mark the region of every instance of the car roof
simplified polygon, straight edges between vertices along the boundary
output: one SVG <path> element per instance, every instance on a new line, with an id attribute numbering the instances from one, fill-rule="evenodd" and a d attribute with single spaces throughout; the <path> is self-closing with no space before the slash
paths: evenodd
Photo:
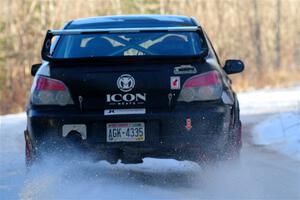
<path id="1" fill-rule="evenodd" d="M 114 16 L 103 16 L 87 18 L 76 19 L 69 22 L 65 27 L 65 29 L 87 29 L 110 28 L 132 28 L 139 27 L 137 28 L 148 27 L 163 27 L 186 26 L 197 26 L 196 21 L 192 18 L 184 16 L 172 15 L 118 15 Z"/>

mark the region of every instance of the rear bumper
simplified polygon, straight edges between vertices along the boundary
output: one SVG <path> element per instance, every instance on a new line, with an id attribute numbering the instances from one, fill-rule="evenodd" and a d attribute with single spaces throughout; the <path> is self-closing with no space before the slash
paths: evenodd
<path id="1" fill-rule="evenodd" d="M 213 152 L 222 150 L 224 143 L 228 135 L 231 116 L 231 111 L 232 107 L 227 105 L 209 105 L 207 106 L 178 106 L 172 111 L 152 111 L 145 114 L 131 115 L 106 116 L 101 112 L 89 112 L 54 110 L 45 110 L 31 109 L 27 111 L 28 119 L 28 130 L 35 143 L 39 143 L 47 139 L 63 139 L 62 134 L 62 126 L 65 124 L 85 124 L 87 128 L 87 138 L 81 142 L 92 149 L 134 149 L 140 151 L 144 156 L 155 157 L 172 157 L 171 154 L 177 155 L 180 150 L 184 154 L 188 151 L 195 149 L 204 152 Z M 110 143 L 106 142 L 106 123 L 112 123 L 115 122 L 145 122 L 145 142 L 126 142 Z M 192 128 L 189 130 L 186 129 L 186 120 L 191 119 Z"/>

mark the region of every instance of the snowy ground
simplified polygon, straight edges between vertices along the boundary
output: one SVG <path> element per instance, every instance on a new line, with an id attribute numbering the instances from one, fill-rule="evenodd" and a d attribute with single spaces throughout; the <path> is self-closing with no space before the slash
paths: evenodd
<path id="1" fill-rule="evenodd" d="M 291 112 L 279 114 L 272 116 L 256 126 L 253 133 L 253 139 L 255 144 L 267 146 L 269 148 L 289 156 L 296 159 L 300 160 L 300 111 L 296 112 Z"/>
<path id="2" fill-rule="evenodd" d="M 252 117 L 249 118 L 255 121 L 255 126 L 253 132 L 253 144 L 262 145 L 268 148 L 289 156 L 292 158 L 300 160 L 300 87 L 292 87 L 287 89 L 267 89 L 239 94 L 238 96 L 240 103 L 242 116 L 246 122 L 248 117 L 260 114 L 264 115 L 263 119 Z"/>
<path id="3" fill-rule="evenodd" d="M 291 111 L 296 111 L 300 112 L 300 86 L 297 87 L 294 87 L 282 89 L 264 89 L 251 92 L 247 92 L 238 94 L 238 98 L 240 103 L 241 111 L 241 115 L 268 114 Z"/>
<path id="4" fill-rule="evenodd" d="M 191 162 L 179 162 L 174 160 L 146 159 L 143 164 L 135 165 L 125 165 L 121 164 L 111 165 L 105 162 L 92 163 L 84 159 L 84 155 L 74 154 L 61 155 L 55 158 L 51 157 L 39 165 L 34 166 L 33 170 L 27 173 L 24 164 L 24 152 L 23 131 L 26 125 L 24 113 L 12 115 L 0 116 L 0 199 L 106 199 L 246 199 L 300 199 L 300 163 L 272 151 L 265 151 L 266 147 L 283 153 L 290 152 L 295 143 L 299 138 L 300 131 L 297 125 L 299 121 L 299 113 L 300 87 L 290 88 L 291 89 L 273 90 L 265 90 L 239 94 L 241 106 L 242 119 L 244 124 L 244 145 L 239 163 L 223 163 L 210 168 L 203 168 Z M 293 154 L 288 155 L 297 157 L 298 153 L 293 150 Z M 263 146 L 253 146 L 252 142 Z"/>

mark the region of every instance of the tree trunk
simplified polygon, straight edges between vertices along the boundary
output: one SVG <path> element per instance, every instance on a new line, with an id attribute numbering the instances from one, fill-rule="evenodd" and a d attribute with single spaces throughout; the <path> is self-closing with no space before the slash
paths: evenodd
<path id="1" fill-rule="evenodd" d="M 261 33 L 260 20 L 258 7 L 257 2 L 257 0 L 253 0 L 254 19 L 254 44 L 256 51 L 255 55 L 256 67 L 260 70 L 262 63 L 262 57 L 261 40 Z"/>
<path id="2" fill-rule="evenodd" d="M 276 40 L 275 42 L 276 46 L 275 53 L 276 51 L 275 62 L 275 67 L 278 69 L 280 67 L 281 63 L 281 34 L 280 30 L 281 16 L 281 0 L 277 0 L 276 7 L 276 23 L 275 21 L 276 27 Z"/>

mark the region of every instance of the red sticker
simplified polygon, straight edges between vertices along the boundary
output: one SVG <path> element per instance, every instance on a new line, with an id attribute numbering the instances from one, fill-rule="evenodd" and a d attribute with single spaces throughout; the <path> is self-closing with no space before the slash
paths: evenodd
<path id="1" fill-rule="evenodd" d="M 172 90 L 180 89 L 180 77 L 178 76 L 172 76 L 170 79 L 170 86 Z"/>

